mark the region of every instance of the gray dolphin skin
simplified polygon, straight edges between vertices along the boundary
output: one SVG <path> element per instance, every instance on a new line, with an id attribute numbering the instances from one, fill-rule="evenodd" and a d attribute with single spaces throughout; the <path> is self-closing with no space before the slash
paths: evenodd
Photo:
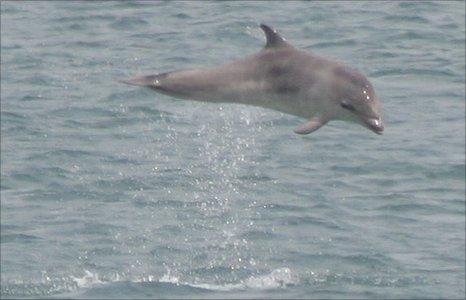
<path id="1" fill-rule="evenodd" d="M 381 135 L 384 127 L 381 117 L 380 104 L 372 86 L 365 76 L 356 70 L 341 63 L 295 48 L 269 26 L 263 24 L 259 25 L 266 35 L 266 45 L 259 53 L 214 68 L 174 71 L 155 75 L 141 76 L 121 81 L 128 84 L 148 87 L 158 92 L 179 98 L 200 101 L 222 103 L 239 103 L 267 108 L 308 119 L 306 123 L 293 131 L 299 134 L 308 134 L 318 129 L 331 120 L 340 120 L 356 122 Z"/>

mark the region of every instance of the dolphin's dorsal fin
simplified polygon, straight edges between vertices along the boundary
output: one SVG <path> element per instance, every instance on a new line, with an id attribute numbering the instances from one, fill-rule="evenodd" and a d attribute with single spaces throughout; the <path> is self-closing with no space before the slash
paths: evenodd
<path id="1" fill-rule="evenodd" d="M 263 24 L 260 24 L 260 28 L 264 31 L 266 38 L 266 48 L 273 48 L 288 47 L 290 46 L 283 37 L 280 36 L 277 31 L 273 29 L 267 25 Z"/>

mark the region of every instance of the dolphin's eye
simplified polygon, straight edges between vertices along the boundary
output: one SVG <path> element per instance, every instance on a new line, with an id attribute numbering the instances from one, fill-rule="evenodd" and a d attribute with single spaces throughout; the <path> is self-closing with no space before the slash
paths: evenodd
<path id="1" fill-rule="evenodd" d="M 342 108 L 346 109 L 350 111 L 355 111 L 354 105 L 353 107 L 351 104 L 350 104 L 346 102 L 342 102 L 340 103 L 341 107 L 344 107 Z"/>

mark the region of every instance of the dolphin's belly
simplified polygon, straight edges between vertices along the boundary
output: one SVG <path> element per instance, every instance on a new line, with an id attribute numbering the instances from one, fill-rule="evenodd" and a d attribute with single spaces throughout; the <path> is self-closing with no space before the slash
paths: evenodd
<path id="1" fill-rule="evenodd" d="M 208 93 L 200 93 L 194 96 L 198 101 L 222 103 L 237 103 L 270 109 L 289 114 L 305 118 L 309 118 L 312 117 L 317 109 L 317 103 L 311 99 L 308 99 L 304 93 L 288 94 L 285 93 L 281 94 L 276 93 L 272 90 L 267 88 L 265 83 L 261 84 L 260 82 L 244 82 L 246 83 L 237 84 L 233 86 L 226 86 L 212 93 L 212 90 Z"/>
<path id="2" fill-rule="evenodd" d="M 202 101 L 222 103 L 237 103 L 255 106 L 275 110 L 280 112 L 305 118 L 309 118 L 313 116 L 315 111 L 318 109 L 316 103 L 310 99 L 306 98 L 306 95 L 302 94 L 277 94 L 266 89 L 254 87 L 255 83 L 249 83 L 242 87 L 220 90 L 213 94 L 205 95 L 198 98 L 197 100 Z"/>

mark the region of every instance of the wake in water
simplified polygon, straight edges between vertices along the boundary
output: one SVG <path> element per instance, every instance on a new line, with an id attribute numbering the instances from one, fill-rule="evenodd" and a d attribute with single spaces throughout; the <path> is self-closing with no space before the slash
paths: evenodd
<path id="1" fill-rule="evenodd" d="M 175 293 L 178 294 L 181 290 L 185 290 L 201 292 L 224 292 L 235 291 L 258 290 L 256 291 L 279 289 L 298 284 L 299 280 L 298 276 L 292 272 L 289 268 L 283 267 L 266 274 L 258 276 L 251 276 L 236 283 L 226 283 L 222 284 L 203 282 L 190 282 L 181 280 L 179 277 L 171 275 L 170 271 L 158 278 L 153 275 L 149 275 L 132 279 L 125 278 L 117 274 L 108 277 L 99 275 L 98 273 L 85 270 L 85 274 L 81 277 L 70 276 L 68 277 L 54 278 L 44 272 L 42 282 L 34 284 L 18 281 L 13 284 L 7 284 L 2 286 L 2 296 L 6 297 L 11 295 L 32 296 L 32 295 L 74 297 L 92 297 L 104 291 L 112 290 L 116 286 L 126 287 L 131 286 L 134 288 L 145 290 L 147 287 L 154 295 Z"/>

